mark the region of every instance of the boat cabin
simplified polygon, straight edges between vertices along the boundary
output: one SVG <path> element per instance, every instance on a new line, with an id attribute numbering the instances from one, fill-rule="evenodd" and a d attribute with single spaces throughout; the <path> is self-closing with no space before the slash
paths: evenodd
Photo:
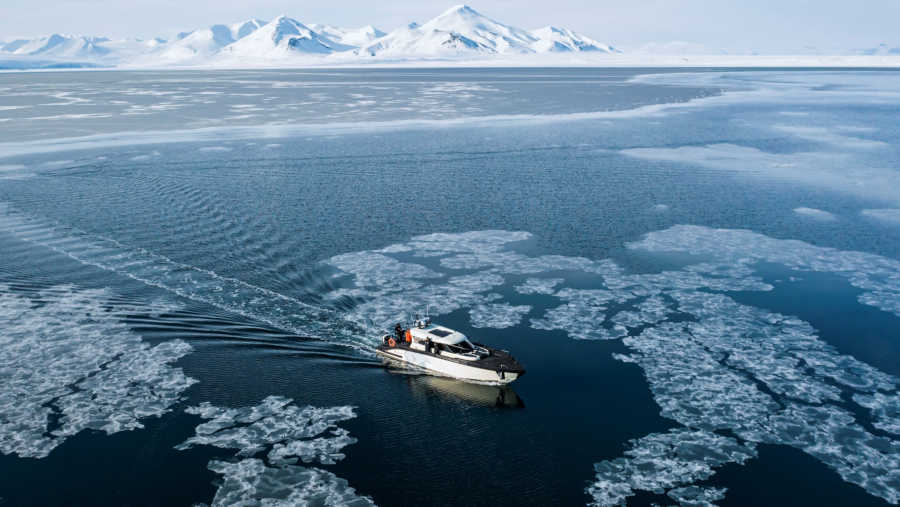
<path id="1" fill-rule="evenodd" d="M 408 330 L 409 337 L 408 344 L 411 349 L 423 351 L 441 356 L 465 360 L 479 360 L 482 356 L 478 347 L 471 343 L 465 335 L 457 331 L 442 326 L 430 324 L 423 326 L 415 326 Z"/>

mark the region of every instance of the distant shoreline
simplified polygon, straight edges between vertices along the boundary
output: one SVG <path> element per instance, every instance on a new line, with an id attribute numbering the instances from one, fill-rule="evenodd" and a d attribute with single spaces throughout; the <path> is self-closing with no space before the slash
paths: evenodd
<path id="1" fill-rule="evenodd" d="M 316 59 L 293 59 L 258 61 L 208 63 L 200 65 L 135 65 L 131 64 L 105 65 L 94 62 L 80 62 L 21 59 L 0 59 L 0 72 L 69 71 L 145 71 L 212 70 L 293 70 L 330 69 L 404 69 L 427 68 L 669 68 L 722 68 L 773 69 L 796 68 L 851 69 L 900 69 L 900 55 L 841 55 L 823 56 L 801 55 L 756 55 L 752 56 L 718 55 L 667 56 L 655 55 L 601 55 L 593 58 L 552 59 L 532 57 L 475 59 L 424 59 L 394 60 L 382 59 L 374 60 L 356 59 L 343 61 L 328 57 Z"/>

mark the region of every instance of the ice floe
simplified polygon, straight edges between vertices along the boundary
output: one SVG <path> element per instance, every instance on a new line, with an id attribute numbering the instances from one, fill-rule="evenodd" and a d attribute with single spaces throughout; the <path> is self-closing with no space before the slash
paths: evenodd
<path id="1" fill-rule="evenodd" d="M 886 208 L 884 209 L 866 209 L 861 211 L 861 214 L 866 217 L 877 219 L 887 223 L 896 224 L 900 224 L 900 209 L 896 208 Z"/>
<path id="2" fill-rule="evenodd" d="M 507 303 L 502 303 L 498 304 L 478 304 L 469 311 L 472 327 L 479 328 L 490 328 L 501 329 L 516 326 L 521 322 L 523 316 L 531 311 L 531 306 L 525 305 L 520 305 L 514 306 Z"/>
<path id="3" fill-rule="evenodd" d="M 896 379 L 863 362 L 840 353 L 819 338 L 814 327 L 799 319 L 740 304 L 722 292 L 774 290 L 755 272 L 758 262 L 775 263 L 794 271 L 817 271 L 837 274 L 864 291 L 859 301 L 900 314 L 900 262 L 872 254 L 841 251 L 797 241 L 776 239 L 749 231 L 680 226 L 650 234 L 627 246 L 633 250 L 688 253 L 703 259 L 676 270 L 629 275 L 612 261 L 548 255 L 530 256 L 515 251 L 514 242 L 530 239 L 527 234 L 496 231 L 476 233 L 429 235 L 374 251 L 340 256 L 329 263 L 353 277 L 362 297 L 371 297 L 348 313 L 357 318 L 369 313 L 385 319 L 390 311 L 395 315 L 411 304 L 434 304 L 439 314 L 467 307 L 475 328 L 515 309 L 492 291 L 505 284 L 504 275 L 532 275 L 514 288 L 518 293 L 548 295 L 561 302 L 530 321 L 531 328 L 560 331 L 575 339 L 623 339 L 630 352 L 616 357 L 639 365 L 643 370 L 662 415 L 684 425 L 684 432 L 703 432 L 715 441 L 718 431 L 731 432 L 730 443 L 746 450 L 736 462 L 746 461 L 756 443 L 791 445 L 808 453 L 872 494 L 895 502 L 899 489 L 892 475 L 898 464 L 897 442 L 869 431 L 844 408 L 848 397 L 873 412 L 873 427 L 889 433 L 895 428 Z M 681 503 L 702 505 L 722 499 L 723 489 L 699 485 L 682 470 L 682 479 L 670 481 L 660 492 Z M 600 276 L 601 287 L 589 289 L 565 287 L 565 278 L 550 276 L 567 271 Z M 639 488 L 611 487 L 597 503 L 608 503 Z M 608 476 L 604 485 L 627 483 L 621 476 Z M 423 259 L 422 263 L 397 260 L 394 255 Z M 702 475 L 708 477 L 714 465 L 701 465 Z M 599 482 L 591 487 L 592 495 L 605 488 Z M 509 323 L 513 326 L 521 317 L 517 311 Z M 411 279 L 419 286 L 407 294 Z M 673 432 L 673 446 L 682 433 Z"/>
<path id="4" fill-rule="evenodd" d="M 476 253 L 496 252 L 501 250 L 511 243 L 531 239 L 532 235 L 526 232 L 518 231 L 486 230 L 488 231 L 475 231 L 460 233 L 436 233 L 414 237 L 408 244 L 409 248 L 415 251 L 416 255 L 425 257 L 447 255 L 453 253 Z"/>
<path id="5" fill-rule="evenodd" d="M 816 220 L 825 221 L 833 221 L 837 220 L 837 216 L 829 212 L 820 209 L 805 207 L 798 207 L 793 210 L 796 214 Z"/>
<path id="6" fill-rule="evenodd" d="M 803 271 L 829 272 L 845 277 L 852 285 L 865 291 L 859 298 L 860 302 L 900 315 L 900 261 L 865 252 L 845 251 L 812 245 L 801 241 L 776 239 L 749 230 L 714 229 L 700 226 L 679 225 L 668 229 L 647 234 L 642 240 L 629 244 L 629 248 L 655 252 L 680 252 L 713 258 L 723 264 L 748 266 L 761 261 L 784 265 L 791 269 Z"/>
<path id="7" fill-rule="evenodd" d="M 612 317 L 611 321 L 627 328 L 635 328 L 650 324 L 655 324 L 666 319 L 672 311 L 670 305 L 660 296 L 651 296 L 635 306 L 635 310 L 627 310 L 619 312 Z"/>
<path id="8" fill-rule="evenodd" d="M 725 492 L 696 482 L 724 462 L 743 463 L 759 443 L 797 447 L 826 464 L 845 480 L 891 502 L 900 501 L 900 444 L 897 440 L 897 379 L 825 343 L 809 322 L 739 303 L 727 292 L 774 290 L 757 272 L 758 263 L 780 264 L 792 273 L 810 271 L 836 274 L 862 291 L 858 301 L 900 315 L 900 261 L 868 253 L 845 251 L 771 237 L 750 231 L 678 226 L 648 234 L 627 246 L 630 250 L 698 256 L 682 268 L 650 273 L 629 273 L 612 261 L 553 255 L 525 255 L 516 244 L 532 238 L 525 232 L 485 231 L 421 236 L 377 250 L 343 254 L 324 261 L 337 287 L 322 300 L 332 307 L 315 307 L 264 289 L 175 263 L 147 252 L 132 252 L 106 242 L 85 240 L 81 235 L 49 226 L 4 208 L 0 224 L 17 236 L 59 249 L 76 244 L 67 255 L 240 313 L 290 330 L 300 322 L 363 321 L 379 331 L 407 318 L 409 312 L 428 308 L 434 316 L 467 310 L 474 326 L 515 326 L 532 310 L 526 305 L 513 305 L 501 295 L 509 284 L 519 294 L 540 294 L 554 301 L 527 321 L 535 329 L 556 331 L 576 339 L 622 339 L 627 351 L 615 357 L 641 367 L 662 415 L 683 427 L 633 445 L 636 450 L 664 440 L 663 451 L 696 441 L 699 434 L 714 454 L 727 444 L 743 450 L 709 461 L 704 452 L 674 480 L 665 466 L 644 472 L 630 467 L 643 450 L 605 468 L 590 490 L 598 504 L 614 503 L 640 490 L 659 491 L 680 502 L 714 502 Z M 302 408 L 283 398 L 269 398 L 256 407 L 230 410 L 204 405 L 190 409 L 207 420 L 184 445 L 210 445 L 233 449 L 246 461 L 263 455 L 262 470 L 242 479 L 254 484 L 303 463 L 327 464 L 343 458 L 342 450 L 354 439 L 336 424 L 354 416 L 349 407 Z M 78 396 L 51 404 L 61 412 L 59 435 L 97 421 Z M 150 378 L 164 377 L 168 367 L 152 368 L 183 352 L 172 344 L 131 360 L 136 370 L 156 372 Z M 134 426 L 149 405 L 158 412 L 169 397 L 161 403 L 128 408 L 135 417 L 111 418 L 93 427 L 115 430 Z M 115 407 L 127 386 L 98 374 L 98 382 L 111 386 L 109 397 Z M 41 423 L 27 423 L 40 430 L 24 441 L 27 449 L 43 442 L 47 416 Z M 197 285 L 187 287 L 170 273 L 189 269 Z M 35 311 L 30 303 L 14 299 L 0 308 L 4 316 L 18 305 Z M 581 284 L 594 279 L 593 289 L 566 286 L 573 272 Z M 23 421 L 44 409 L 44 400 L 18 415 Z M 173 393 L 182 386 L 175 379 L 172 384 L 159 380 L 163 393 Z M 329 323 L 325 329 L 342 339 L 337 325 Z M 19 444 L 5 440 L 3 449 L 16 449 Z M 871 414 L 871 422 L 857 420 L 858 414 Z M 120 254 L 110 262 L 110 251 Z"/>
<path id="9" fill-rule="evenodd" d="M 130 158 L 131 161 L 141 162 L 150 160 L 161 155 L 160 151 L 155 151 L 145 154 L 137 155 Z"/>
<path id="10" fill-rule="evenodd" d="M 896 170 L 876 165 L 865 166 L 848 151 L 845 142 L 836 137 L 830 140 L 837 141 L 825 151 L 791 152 L 768 152 L 755 147 L 726 143 L 721 143 L 699 146 L 629 148 L 621 151 L 623 155 L 648 160 L 668 163 L 689 164 L 719 171 L 744 174 L 751 177 L 763 177 L 767 179 L 807 185 L 816 188 L 827 188 L 834 191 L 854 194 L 866 198 L 875 198 L 895 203 L 900 202 L 900 177 Z M 858 140 L 853 147 L 863 147 L 880 146 L 873 142 Z"/>
<path id="11" fill-rule="evenodd" d="M 515 287 L 516 292 L 527 295 L 535 294 L 552 295 L 555 291 L 555 287 L 564 282 L 564 279 L 560 278 L 528 278 L 521 284 Z"/>
<path id="12" fill-rule="evenodd" d="M 725 499 L 726 488 L 722 488 L 690 486 L 671 489 L 667 492 L 667 496 L 676 501 L 679 505 L 687 507 L 711 507 L 716 505 L 714 502 Z"/>
<path id="13" fill-rule="evenodd" d="M 592 504 L 602 506 L 623 505 L 628 498 L 642 491 L 668 495 L 679 503 L 690 505 L 690 501 L 697 502 L 718 500 L 724 497 L 724 489 L 695 487 L 693 483 L 707 479 L 715 474 L 715 469 L 729 463 L 743 463 L 756 456 L 755 445 L 743 444 L 732 438 L 701 430 L 675 429 L 665 433 L 652 434 L 630 442 L 624 457 L 595 464 L 596 480 L 587 490 L 593 499 Z"/>
<path id="14" fill-rule="evenodd" d="M 301 460 L 305 463 L 315 461 L 329 465 L 345 457 L 340 452 L 341 448 L 356 442 L 345 429 L 338 427 L 336 423 L 355 418 L 354 407 L 344 406 L 322 408 L 309 406 L 299 407 L 289 399 L 270 395 L 257 406 L 238 408 L 220 408 L 207 403 L 187 408 L 186 412 L 198 415 L 209 421 L 196 427 L 196 434 L 175 448 L 182 450 L 198 445 L 205 445 L 238 450 L 238 456 L 250 457 L 269 448 L 268 459 L 271 463 L 288 464 Z"/>
<path id="15" fill-rule="evenodd" d="M 346 481 L 325 470 L 292 465 L 280 467 L 268 467 L 262 460 L 249 458 L 237 462 L 211 461 L 208 469 L 223 476 L 222 484 L 218 487 L 212 503 L 213 507 L 238 505 L 293 506 L 339 506 L 358 507 L 375 505 L 371 498 L 359 495 Z"/>
<path id="16" fill-rule="evenodd" d="M 554 296 L 569 302 L 560 306 L 548 310 L 542 319 L 531 319 L 531 327 L 537 329 L 566 331 L 571 338 L 584 340 L 603 340 L 620 338 L 627 335 L 627 329 L 618 323 L 608 322 L 605 327 L 607 304 L 626 300 L 631 296 L 612 291 L 600 289 L 561 289 Z"/>
<path id="17" fill-rule="evenodd" d="M 859 405 L 870 409 L 874 419 L 873 426 L 884 431 L 900 436 L 900 396 L 896 393 L 888 395 L 878 392 L 870 394 L 855 394 L 852 399 Z"/>
<path id="18" fill-rule="evenodd" d="M 211 470 L 224 476 L 213 501 L 213 505 L 375 505 L 370 498 L 357 495 L 347 482 L 331 473 L 320 469 L 298 466 L 298 462 L 330 465 L 345 457 L 341 450 L 357 441 L 347 431 L 336 424 L 356 417 L 355 408 L 348 406 L 323 407 L 299 406 L 290 399 L 278 396 L 269 396 L 254 406 L 235 408 L 216 407 L 207 402 L 185 410 L 206 420 L 196 428 L 195 435 L 176 447 L 181 451 L 201 444 L 235 450 L 239 461 L 231 462 L 215 460 L 208 464 Z M 265 459 L 255 458 L 265 452 Z"/>
<path id="19" fill-rule="evenodd" d="M 136 306 L 117 307 L 110 291 L 61 286 L 44 289 L 30 297 L 13 293 L 9 287 L 0 285 L 0 375 L 3 381 L 0 397 L 0 452 L 24 457 L 43 458 L 69 437 L 87 429 L 103 431 L 109 434 L 143 427 L 141 419 L 164 414 L 179 401 L 183 392 L 195 382 L 171 364 L 193 350 L 185 341 L 173 340 L 153 346 L 146 343 L 123 322 L 127 314 L 136 310 Z"/>
<path id="20" fill-rule="evenodd" d="M 854 401 L 873 409 L 876 427 L 888 430 L 894 425 L 892 400 L 878 392 L 896 390 L 896 379 L 850 356 L 842 355 L 817 337 L 814 328 L 799 319 L 740 304 L 725 295 L 696 291 L 675 291 L 669 294 L 677 303 L 679 312 L 691 316 L 693 320 L 681 322 L 666 322 L 624 339 L 632 354 L 616 356 L 622 360 L 638 364 L 643 370 L 663 415 L 687 427 L 708 431 L 727 430 L 745 442 L 789 445 L 803 450 L 831 467 L 847 481 L 860 485 L 872 494 L 893 502 L 900 500 L 900 442 L 869 433 L 842 406 L 841 389 L 857 392 Z"/>
<path id="21" fill-rule="evenodd" d="M 867 149 L 878 148 L 888 146 L 885 142 L 873 140 L 847 135 L 846 132 L 854 132 L 861 133 L 870 131 L 866 129 L 841 127 L 834 128 L 803 126 L 776 125 L 772 128 L 778 131 L 788 133 L 800 138 L 811 141 L 823 143 L 847 149 Z"/>

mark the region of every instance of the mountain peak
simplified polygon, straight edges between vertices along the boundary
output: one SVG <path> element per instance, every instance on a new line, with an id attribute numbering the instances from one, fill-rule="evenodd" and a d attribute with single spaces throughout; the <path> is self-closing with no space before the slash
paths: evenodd
<path id="1" fill-rule="evenodd" d="M 483 16 L 478 12 L 469 6 L 465 4 L 459 4 L 450 8 L 443 13 L 437 17 L 442 17 L 456 15 L 456 16 L 477 17 Z"/>

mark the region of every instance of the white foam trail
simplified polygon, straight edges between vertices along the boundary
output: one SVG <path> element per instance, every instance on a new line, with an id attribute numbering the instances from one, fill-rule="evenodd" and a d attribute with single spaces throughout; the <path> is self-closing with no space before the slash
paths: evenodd
<path id="1" fill-rule="evenodd" d="M 174 261 L 167 257 L 139 248 L 131 248 L 115 240 L 89 234 L 71 227 L 56 224 L 21 213 L 6 204 L 0 203 L 0 229 L 24 241 L 46 247 L 81 263 L 112 272 L 167 291 L 183 297 L 222 309 L 297 335 L 319 338 L 334 344 L 353 347 L 371 354 L 373 339 L 358 331 L 352 331 L 346 321 L 340 319 L 333 311 L 309 304 L 292 297 L 230 277 L 222 276 L 212 271 Z"/>

